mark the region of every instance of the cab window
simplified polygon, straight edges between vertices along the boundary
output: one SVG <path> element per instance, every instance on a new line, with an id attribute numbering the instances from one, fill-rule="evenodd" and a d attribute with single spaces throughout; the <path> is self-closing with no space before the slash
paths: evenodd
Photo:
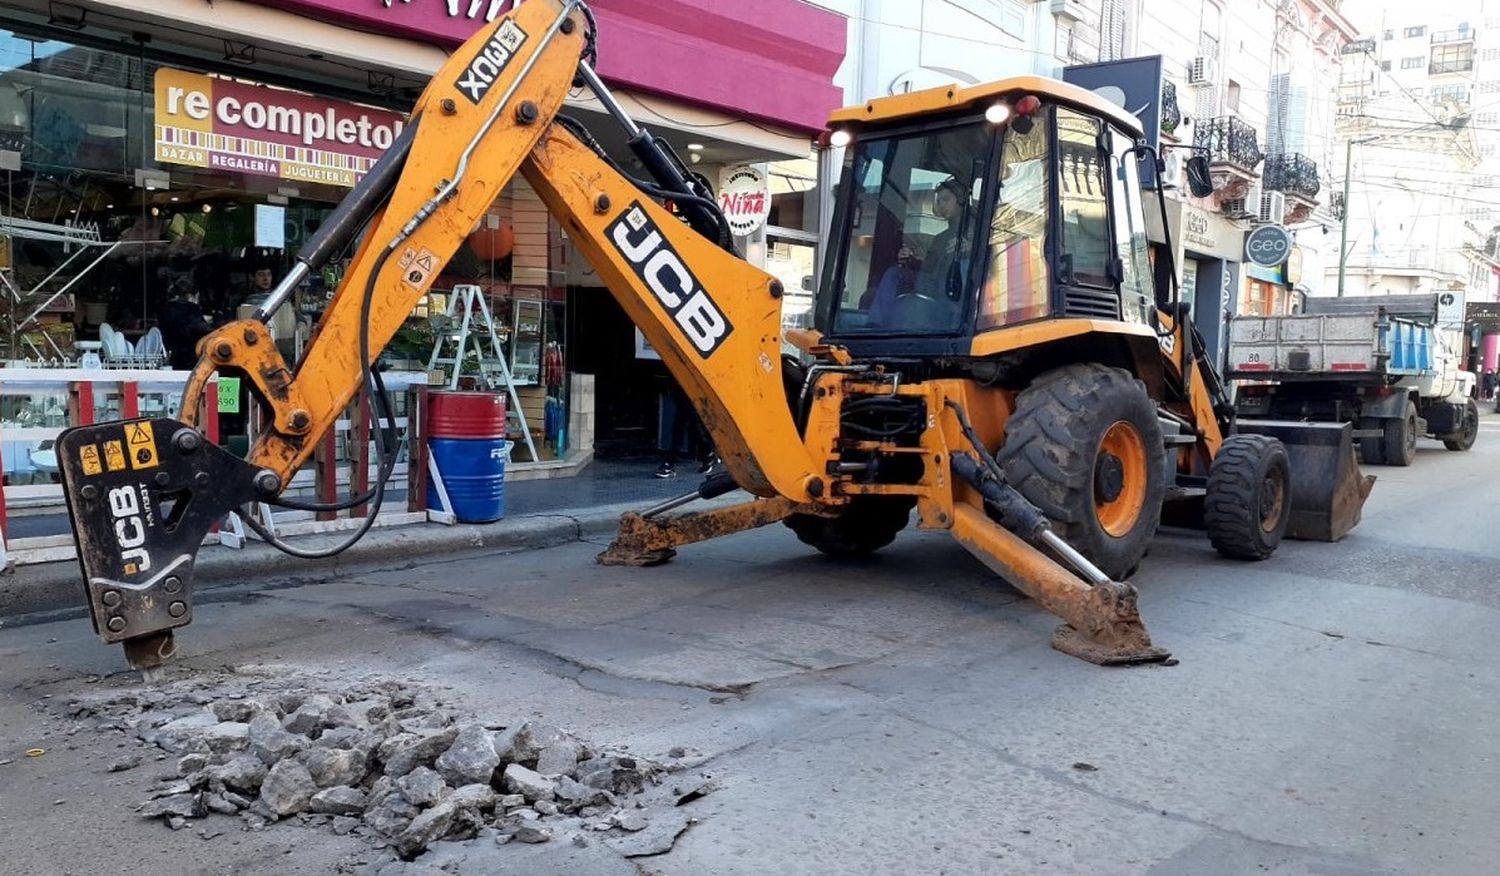
<path id="1" fill-rule="evenodd" d="M 979 207 L 983 179 L 981 170 L 989 155 L 994 129 L 980 122 L 902 136 L 875 137 L 855 143 L 845 177 L 851 186 L 842 270 L 835 280 L 833 332 L 952 333 L 960 329 L 967 293 L 974 281 L 976 245 L 980 232 Z"/>
<path id="2" fill-rule="evenodd" d="M 1115 242 L 1122 269 L 1121 287 L 1122 311 L 1127 320 L 1149 325 L 1154 307 L 1154 286 L 1142 200 L 1145 196 L 1141 184 L 1139 159 L 1131 150 L 1133 144 L 1127 136 L 1117 130 L 1111 133 L 1115 162 L 1112 176 L 1115 208 Z"/>
<path id="3" fill-rule="evenodd" d="M 999 327 L 1042 317 L 1050 313 L 1050 282 L 1045 247 L 1047 224 L 1049 127 L 1045 109 L 1021 125 L 1013 124 L 1004 132 L 997 175 L 996 206 L 988 224 L 987 270 L 980 297 L 977 325 L 980 330 Z"/>
<path id="4" fill-rule="evenodd" d="M 1057 108 L 1058 154 L 1057 172 L 1062 235 L 1060 265 L 1063 284 L 1104 288 L 1112 288 L 1109 266 L 1116 247 L 1110 232 L 1105 178 L 1105 155 L 1100 148 L 1101 132 L 1099 120 L 1065 108 Z"/>

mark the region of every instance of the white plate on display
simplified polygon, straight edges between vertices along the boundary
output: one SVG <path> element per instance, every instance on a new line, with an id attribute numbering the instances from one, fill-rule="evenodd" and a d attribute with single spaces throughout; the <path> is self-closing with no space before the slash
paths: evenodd
<path id="1" fill-rule="evenodd" d="M 105 358 L 113 358 L 115 354 L 114 351 L 114 340 L 116 336 L 115 330 L 107 323 L 102 323 L 99 328 L 100 343 L 102 352 Z"/>

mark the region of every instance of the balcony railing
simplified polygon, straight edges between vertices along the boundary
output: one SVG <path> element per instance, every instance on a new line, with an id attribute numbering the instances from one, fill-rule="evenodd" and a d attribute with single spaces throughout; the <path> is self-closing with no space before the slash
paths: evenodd
<path id="1" fill-rule="evenodd" d="M 1266 189 L 1300 197 L 1310 201 L 1315 201 L 1321 187 L 1317 164 L 1305 155 L 1294 153 L 1285 153 L 1266 156 L 1263 178 L 1263 184 Z"/>
<path id="2" fill-rule="evenodd" d="M 1429 65 L 1429 75 L 1435 75 L 1459 73 L 1466 73 L 1473 70 L 1475 61 L 1471 58 L 1457 60 L 1445 61 L 1432 61 Z"/>
<path id="3" fill-rule="evenodd" d="M 1463 42 L 1471 42 L 1475 40 L 1476 31 L 1470 27 L 1465 29 L 1456 29 L 1434 32 L 1431 37 L 1431 44 Z"/>
<path id="4" fill-rule="evenodd" d="M 1265 157 L 1258 144 L 1258 135 L 1255 128 L 1240 118 L 1225 116 L 1199 123 L 1196 127 L 1194 145 L 1207 150 L 1211 164 L 1228 164 L 1252 174 Z"/>

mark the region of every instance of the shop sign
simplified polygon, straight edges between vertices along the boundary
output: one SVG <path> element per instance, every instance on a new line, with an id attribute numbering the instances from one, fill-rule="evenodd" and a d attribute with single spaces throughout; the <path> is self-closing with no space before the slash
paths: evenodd
<path id="1" fill-rule="evenodd" d="M 1268 224 L 1257 227 L 1247 234 L 1245 241 L 1245 258 L 1252 264 L 1267 268 L 1274 268 L 1283 264 L 1289 257 L 1292 247 L 1291 235 L 1284 226 L 1277 224 Z"/>
<path id="2" fill-rule="evenodd" d="M 1211 218 L 1205 211 L 1187 205 L 1183 210 L 1182 231 L 1184 243 L 1200 252 L 1211 253 L 1217 249 L 1218 241 L 1215 235 Z"/>
<path id="3" fill-rule="evenodd" d="M 735 235 L 748 236 L 761 228 L 769 215 L 771 200 L 766 177 L 759 169 L 748 165 L 726 168 L 721 175 L 720 195 L 719 199 L 721 209 Z"/>
<path id="4" fill-rule="evenodd" d="M 402 116 L 391 112 L 270 87 L 258 86 L 163 67 L 155 75 L 155 159 L 160 162 L 352 188 L 399 135 L 405 123 Z"/>
<path id="5" fill-rule="evenodd" d="M 1302 282 L 1304 252 L 1302 247 L 1294 245 L 1291 249 L 1284 270 L 1285 279 L 1288 286 L 1292 286 Z"/>
<path id="6" fill-rule="evenodd" d="M 1459 327 L 1465 322 L 1465 301 L 1466 295 L 1464 289 L 1443 291 L 1438 293 L 1438 307 L 1437 324 L 1444 327 Z"/>

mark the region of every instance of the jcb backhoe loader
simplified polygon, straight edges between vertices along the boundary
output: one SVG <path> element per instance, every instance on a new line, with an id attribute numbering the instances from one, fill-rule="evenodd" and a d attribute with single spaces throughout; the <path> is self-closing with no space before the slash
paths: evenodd
<path id="1" fill-rule="evenodd" d="M 1275 549 L 1293 512 L 1322 515 L 1339 536 L 1356 522 L 1368 485 L 1359 482 L 1347 430 L 1285 427 L 1284 434 L 1314 439 L 1288 445 L 1268 435 L 1234 434 L 1231 409 L 1169 284 L 1154 285 L 1137 163 L 1158 161 L 1131 115 L 1083 90 L 1035 77 L 880 99 L 833 115 L 834 141 L 847 148 L 813 330 L 794 335 L 806 358 L 782 359 L 781 284 L 740 258 L 712 195 L 659 139 L 632 122 L 594 72 L 595 26 L 580 0 L 530 0 L 465 43 L 431 81 L 397 141 L 299 253 L 297 264 L 255 315 L 206 336 L 176 419 L 145 419 L 72 428 L 59 439 L 64 482 L 95 629 L 139 667 L 156 665 L 173 652 L 173 630 L 191 621 L 195 553 L 214 521 L 254 500 L 308 509 L 280 493 L 363 383 L 386 424 L 375 444 L 380 476 L 372 496 L 352 496 L 342 507 L 378 498 L 394 457 L 376 356 L 509 180 L 523 173 L 692 399 L 726 465 L 727 476 L 700 489 L 706 495 L 742 487 L 754 500 L 698 513 L 628 515 L 603 562 L 651 565 L 684 544 L 782 520 L 804 541 L 830 554 L 863 554 L 887 544 L 915 513 L 922 528 L 947 530 L 997 573 L 1065 621 L 1053 641 L 1060 650 L 1103 664 L 1164 658 L 1141 623 L 1129 577 L 1146 551 L 1168 500 L 1196 501 L 1212 543 L 1227 556 L 1262 559 Z M 296 368 L 279 354 L 265 323 L 295 287 L 358 236 L 356 256 Z M 265 412 L 258 439 L 244 460 L 206 442 L 196 423 L 205 388 L 215 373 L 241 375 Z M 624 130 L 649 179 L 637 179 L 561 109 L 574 83 L 589 87 Z M 129 450 L 128 467 L 94 464 L 112 441 Z M 1311 447 L 1322 474 L 1293 479 L 1303 447 Z M 268 542 L 298 552 L 243 516 Z M 1161 256 L 1154 274 L 1171 277 L 1170 257 Z"/>

